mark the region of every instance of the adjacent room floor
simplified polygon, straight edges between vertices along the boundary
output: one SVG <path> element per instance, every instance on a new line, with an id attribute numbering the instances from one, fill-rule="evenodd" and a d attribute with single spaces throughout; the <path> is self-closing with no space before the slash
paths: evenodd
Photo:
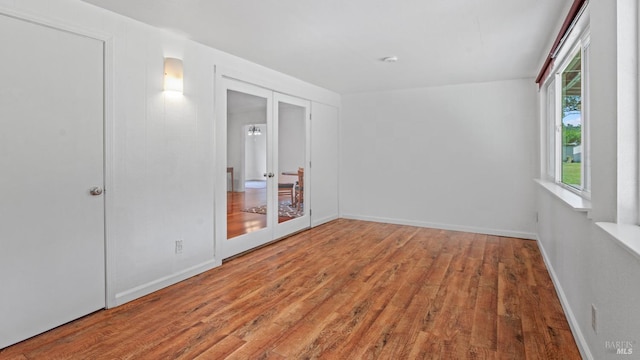
<path id="1" fill-rule="evenodd" d="M 227 192 L 227 238 L 229 239 L 265 228 L 267 225 L 267 215 L 263 214 L 250 212 L 245 210 L 252 208 L 265 205 L 267 202 L 267 190 L 263 187 L 252 188 L 246 187 L 244 192 Z M 277 200 L 281 203 L 292 203 L 288 195 L 279 195 Z M 278 223 L 290 220 L 294 217 L 286 216 L 278 216 Z"/>

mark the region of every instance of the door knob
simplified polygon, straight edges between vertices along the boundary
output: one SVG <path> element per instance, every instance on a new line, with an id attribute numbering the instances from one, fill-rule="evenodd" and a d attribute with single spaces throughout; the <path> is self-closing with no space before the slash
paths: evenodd
<path id="1" fill-rule="evenodd" d="M 270 172 L 269 174 L 268 172 L 268 177 L 271 178 L 273 178 L 275 176 L 274 173 Z"/>
<path id="2" fill-rule="evenodd" d="M 96 196 L 101 195 L 103 193 L 103 189 L 100 187 L 99 187 L 96 186 L 89 189 L 90 194 Z"/>

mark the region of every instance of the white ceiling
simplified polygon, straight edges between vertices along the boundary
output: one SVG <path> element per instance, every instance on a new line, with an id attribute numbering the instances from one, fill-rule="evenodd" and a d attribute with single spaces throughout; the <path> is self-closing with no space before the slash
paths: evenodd
<path id="1" fill-rule="evenodd" d="M 346 93 L 536 77 L 542 56 L 548 51 L 548 42 L 572 0 L 258 0 L 83 0 L 90 3 L 158 27 L 172 30 L 199 42 L 340 93 Z M 394 55 L 400 57 L 397 63 L 384 63 L 379 59 Z"/>

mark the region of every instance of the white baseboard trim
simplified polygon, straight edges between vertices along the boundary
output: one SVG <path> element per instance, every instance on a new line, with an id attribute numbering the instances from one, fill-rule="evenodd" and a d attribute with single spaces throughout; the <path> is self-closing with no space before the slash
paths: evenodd
<path id="1" fill-rule="evenodd" d="M 404 225 L 439 229 L 446 230 L 468 232 L 499 236 L 508 237 L 519 238 L 533 240 L 537 240 L 537 235 L 534 233 L 514 231 L 512 230 L 496 229 L 458 225 L 436 223 L 398 219 L 356 215 L 350 214 L 342 214 L 341 217 L 346 219 L 350 219 Z"/>
<path id="2" fill-rule="evenodd" d="M 331 221 L 335 220 L 339 218 L 338 215 L 333 215 L 335 216 L 330 216 L 318 219 L 312 219 L 311 227 L 315 227 Z"/>
<path id="3" fill-rule="evenodd" d="M 594 359 L 590 350 L 587 342 L 572 311 L 571 307 L 561 285 L 561 284 L 551 264 L 541 241 L 537 241 L 538 246 L 542 255 L 545 265 L 550 275 L 564 311 L 567 317 L 569 325 L 580 352 L 583 359 L 593 360 Z"/>
<path id="4" fill-rule="evenodd" d="M 214 268 L 222 264 L 221 260 L 213 259 L 196 265 L 181 271 L 177 273 L 166 276 L 128 290 L 118 293 L 108 302 L 107 307 L 108 308 L 116 307 L 169 286 Z"/>

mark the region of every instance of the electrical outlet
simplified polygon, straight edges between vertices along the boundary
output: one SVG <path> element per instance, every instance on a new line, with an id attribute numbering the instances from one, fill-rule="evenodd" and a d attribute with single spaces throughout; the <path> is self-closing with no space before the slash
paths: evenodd
<path id="1" fill-rule="evenodd" d="M 175 246 L 175 254 L 182 254 L 183 250 L 183 240 L 181 239 L 177 240 L 176 239 Z"/>
<path id="2" fill-rule="evenodd" d="M 597 321 L 596 323 L 597 315 L 597 310 L 594 304 L 591 304 L 591 309 L 592 323 L 591 321 L 592 327 L 594 332 L 597 333 Z"/>

